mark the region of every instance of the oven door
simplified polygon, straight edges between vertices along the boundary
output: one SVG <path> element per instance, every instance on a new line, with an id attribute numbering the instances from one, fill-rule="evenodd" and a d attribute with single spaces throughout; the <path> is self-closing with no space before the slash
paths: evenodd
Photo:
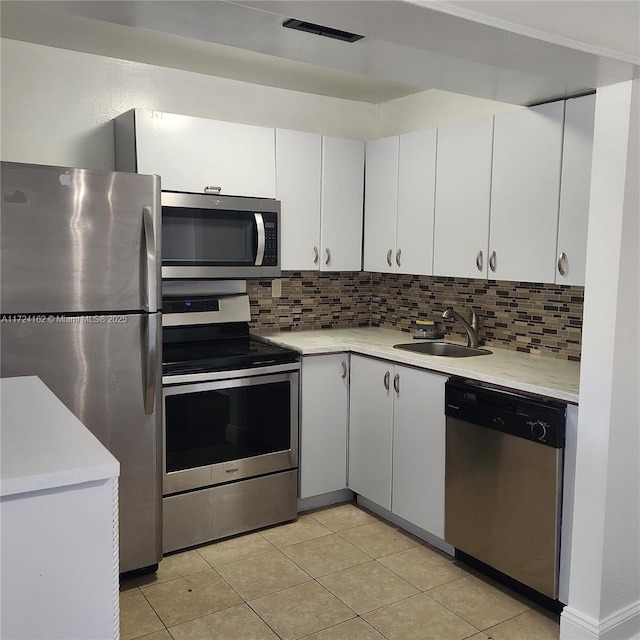
<path id="1" fill-rule="evenodd" d="M 175 376 L 175 384 L 171 384 L 171 376 L 164 378 L 163 399 L 164 405 L 163 492 L 165 496 L 181 492 L 272 473 L 298 467 L 298 394 L 299 372 L 295 370 L 266 373 L 283 366 L 274 366 L 241 371 Z M 180 383 L 189 378 L 201 378 L 207 376 L 214 379 Z"/>

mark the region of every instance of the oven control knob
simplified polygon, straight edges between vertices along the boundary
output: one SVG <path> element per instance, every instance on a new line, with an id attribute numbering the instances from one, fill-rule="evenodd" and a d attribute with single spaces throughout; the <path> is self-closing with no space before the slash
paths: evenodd
<path id="1" fill-rule="evenodd" d="M 532 436 L 537 440 L 544 442 L 546 439 L 548 424 L 539 420 L 537 421 L 529 423 Z"/>

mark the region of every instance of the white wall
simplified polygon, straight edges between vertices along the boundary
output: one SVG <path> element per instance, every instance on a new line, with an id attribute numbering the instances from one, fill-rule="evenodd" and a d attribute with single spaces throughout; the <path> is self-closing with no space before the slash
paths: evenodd
<path id="1" fill-rule="evenodd" d="M 1 160 L 113 170 L 114 166 L 113 128 L 112 118 L 132 108 L 141 108 L 260 125 L 295 129 L 364 140 L 469 119 L 520 107 L 473 97 L 440 91 L 428 91 L 380 105 L 346 100 L 270 87 L 207 75 L 5 39 L 1 40 L 1 123 L 2 127 Z"/>
<path id="2" fill-rule="evenodd" d="M 468 120 L 490 115 L 523 108 L 516 105 L 438 90 L 430 90 L 377 105 L 375 133 L 374 137 L 378 138 L 396 134 L 431 128 L 441 125 Z"/>
<path id="3" fill-rule="evenodd" d="M 562 615 L 561 639 L 571 640 L 640 638 L 640 331 L 640 283 L 639 162 L 640 80 L 603 87 L 597 91 L 586 274 L 575 492 L 569 601 Z"/>
<path id="4" fill-rule="evenodd" d="M 1 39 L 1 130 L 1 160 L 114 170 L 113 117 L 135 107 L 268 126 L 274 126 L 318 132 L 336 136 L 366 139 L 372 135 L 375 105 L 268 87 L 205 75 L 9 40 Z"/>

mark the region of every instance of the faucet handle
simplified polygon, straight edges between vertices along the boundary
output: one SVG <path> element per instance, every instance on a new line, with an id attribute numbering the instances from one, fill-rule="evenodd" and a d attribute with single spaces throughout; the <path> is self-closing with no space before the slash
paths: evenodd
<path id="1" fill-rule="evenodd" d="M 479 320 L 478 316 L 473 308 L 471 308 L 471 325 L 474 330 L 477 330 L 479 325 Z"/>
<path id="2" fill-rule="evenodd" d="M 477 315 L 475 310 L 469 305 L 464 305 L 466 309 L 470 310 L 470 321 L 471 327 L 475 330 L 477 330 L 479 325 L 478 315 Z"/>

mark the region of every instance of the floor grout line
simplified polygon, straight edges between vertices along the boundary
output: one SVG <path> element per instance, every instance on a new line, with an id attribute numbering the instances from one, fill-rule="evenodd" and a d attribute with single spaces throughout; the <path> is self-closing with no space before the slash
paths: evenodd
<path id="1" fill-rule="evenodd" d="M 417 540 L 415 545 L 376 557 L 372 555 L 341 534 L 358 528 L 377 523 L 384 524 L 394 531 L 405 534 L 404 530 L 398 526 L 393 526 L 382 519 L 374 516 L 374 521 L 359 524 L 341 529 L 337 531 L 313 517 L 312 513 L 303 512 L 299 515 L 308 515 L 317 523 L 329 530 L 329 532 L 278 547 L 271 542 L 259 531 L 255 532 L 265 541 L 273 547 L 272 549 L 219 565 L 215 567 L 200 552 L 206 545 L 178 552 L 174 556 L 194 550 L 200 559 L 204 561 L 208 568 L 195 571 L 156 583 L 158 586 L 182 579 L 187 579 L 191 576 L 201 573 L 212 571 L 241 601 L 231 606 L 185 620 L 169 627 L 164 622 L 159 613 L 148 598 L 143 589 L 155 586 L 154 583 L 141 586 L 134 583 L 134 585 L 121 594 L 135 589 L 139 591 L 170 637 L 175 640 L 174 636 L 171 632 L 171 628 L 190 622 L 236 607 L 247 606 L 277 638 L 282 639 L 275 629 L 251 604 L 261 598 L 269 596 L 313 582 L 327 592 L 341 604 L 353 613 L 353 617 L 341 622 L 336 623 L 315 632 L 310 635 L 336 627 L 349 621 L 359 619 L 383 638 L 389 639 L 382 631 L 363 617 L 420 595 L 424 595 L 460 620 L 477 630 L 467 638 L 478 633 L 482 633 L 487 636 L 490 629 L 507 622 L 529 611 L 540 609 L 544 611 L 544 607 L 536 607 L 535 603 L 531 604 L 522 603 L 525 609 L 484 629 L 480 628 L 452 609 L 432 596 L 429 592 L 469 577 L 475 577 L 483 581 L 487 586 L 495 588 L 508 596 L 512 593 L 505 587 L 499 588 L 491 581 L 485 581 L 483 577 L 470 572 L 464 567 L 459 567 L 465 571 L 465 575 L 456 577 L 424 590 L 419 587 L 396 570 L 383 564 L 380 560 L 394 556 L 418 547 L 422 547 L 441 556 L 442 552 L 425 541 Z M 319 580 L 341 572 L 356 568 L 370 562 L 375 562 L 418 592 L 383 605 L 361 614 L 356 611 L 339 596 L 332 592 L 329 588 L 322 584 Z M 305 574 L 307 579 L 301 583 L 276 589 L 266 594 L 246 600 L 218 570 L 236 562 L 251 561 L 276 551 L 284 558 Z M 335 536 L 353 547 L 363 554 L 367 559 L 320 576 L 314 577 L 306 570 L 301 562 L 293 559 L 286 554 L 285 550 L 296 545 L 313 542 L 331 535 Z M 133 636 L 136 640 L 150 634 L 146 633 L 139 636 Z M 370 513 L 360 507 L 353 505 L 359 510 Z M 308 635 L 300 638 L 299 640 L 304 640 Z M 264 531 L 278 528 L 272 527 Z M 241 538 L 242 534 L 233 538 Z M 321 510 L 328 511 L 331 507 Z M 411 540 L 416 539 L 412 535 Z"/>

